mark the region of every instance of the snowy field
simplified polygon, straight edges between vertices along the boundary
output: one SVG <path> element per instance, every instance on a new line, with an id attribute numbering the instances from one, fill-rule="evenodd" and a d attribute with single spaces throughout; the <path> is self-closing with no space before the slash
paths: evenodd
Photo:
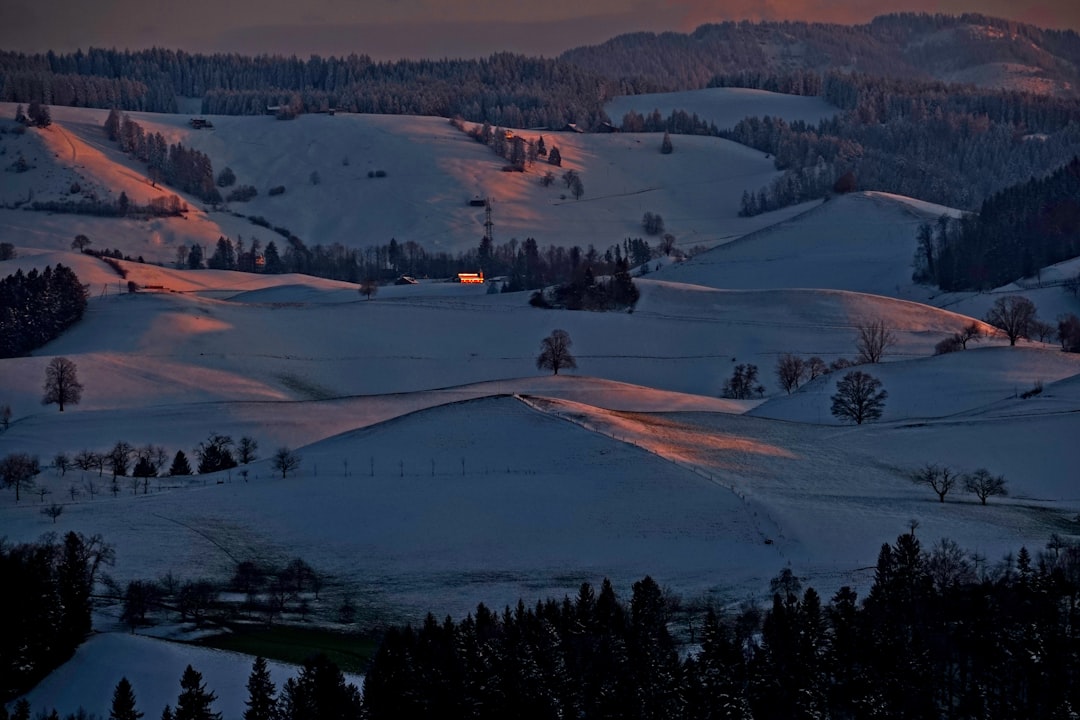
<path id="1" fill-rule="evenodd" d="M 643 211 L 660 212 L 681 243 L 719 245 L 687 262 L 655 261 L 663 267 L 636 281 L 642 296 L 633 313 L 578 313 L 530 308 L 527 293 L 487 295 L 484 288 L 437 282 L 383 289 L 366 301 L 353 285 L 297 275 L 269 276 L 125 263 L 130 280 L 162 290 L 130 295 L 108 265 L 67 249 L 74 234 L 169 264 L 178 244 L 252 231 L 246 220 L 200 210 L 163 225 L 0 210 L 0 241 L 14 243 L 20 256 L 0 263 L 0 275 L 63 262 L 90 286 L 90 307 L 82 322 L 29 357 L 0 360 L 0 404 L 11 404 L 14 422 L 0 436 L 0 453 L 31 452 L 47 463 L 57 453 L 107 449 L 120 440 L 189 454 L 211 431 L 257 439 L 260 459 L 231 473 L 151 482 L 150 492 L 69 496 L 71 486 L 109 479 L 47 467 L 38 482 L 64 510 L 54 526 L 37 496 L 0 492 L 0 535 L 14 543 L 69 530 L 101 534 L 116 547 L 115 579 L 228 577 L 242 559 L 282 562 L 300 556 L 328 581 L 313 614 L 328 625 L 345 594 L 354 598 L 365 623 L 466 613 L 481 601 L 494 606 L 574 592 L 581 582 L 611 578 L 623 596 L 646 573 L 686 599 L 729 606 L 764 596 L 770 578 L 786 565 L 825 596 L 846 583 L 865 593 L 877 551 L 916 521 L 925 546 L 947 536 L 993 563 L 1023 545 L 1039 551 L 1051 535 L 1080 535 L 1079 461 L 1080 358 L 1043 343 L 987 338 L 963 352 L 934 357 L 934 345 L 977 318 L 1004 292 L 1031 296 L 1044 320 L 1080 310 L 1080 301 L 1049 284 L 1075 273 L 1075 262 L 1044 270 L 1043 279 L 982 294 L 939 295 L 910 281 L 916 226 L 951 210 L 878 193 L 855 194 L 747 220 L 735 217 L 741 192 L 765 184 L 775 172 L 760 153 L 715 139 L 675 137 L 676 154 L 660 156 L 658 136 L 545 135 L 583 175 L 587 195 L 575 203 L 536 183 L 537 173 L 501 173 L 495 156 L 437 118 L 303 117 L 288 124 L 265 118 L 215 118 L 213 132 L 189 130 L 185 117 L 138 115 L 139 122 L 210 152 L 216 168 L 232 165 L 242 183 L 287 184 L 288 192 L 241 209 L 288 226 L 309 242 L 416 242 L 454 250 L 476 245 L 482 219 L 464 203 L 476 193 L 495 196 L 496 240 L 534 236 L 542 243 L 606 246 L 638 231 Z M 227 717 L 236 716 L 250 660 L 108 632 L 83 645 L 75 659 L 35 689 L 32 700 L 68 711 L 81 702 L 97 712 L 121 673 L 128 674 L 147 714 L 173 699 L 187 661 L 211 677 Z M 153 193 L 136 167 L 102 141 L 99 111 L 54 108 L 55 128 L 0 143 L 38 143 L 37 170 L 0 177 L 3 202 L 63 193 L 74 176 L 107 192 Z M 842 426 L 829 412 L 838 374 L 823 376 L 786 395 L 773 372 L 782 353 L 853 359 L 858 326 L 883 321 L 897 339 L 882 364 L 866 367 L 890 393 L 881 422 Z M 958 492 L 942 503 L 907 477 L 928 462 L 1005 475 L 1011 495 L 982 504 Z M 59 412 L 40 403 L 44 367 L 56 355 L 73 359 L 85 388 L 82 401 Z M 534 366 L 540 340 L 556 327 L 569 331 L 579 369 L 552 377 Z M 736 365 L 757 365 L 765 397 L 738 401 L 718 397 Z M 283 445 L 304 458 L 295 477 L 276 477 L 268 458 Z M 370 166 L 389 170 L 385 186 L 365 177 Z"/>
<path id="2" fill-rule="evenodd" d="M 681 110 L 689 114 L 695 114 L 703 121 L 714 124 L 720 129 L 731 129 L 740 121 L 749 117 L 770 117 L 783 119 L 787 122 L 802 121 L 813 125 L 838 113 L 839 109 L 818 97 L 788 95 L 760 90 L 741 88 L 710 88 L 701 90 L 621 96 L 615 98 L 605 105 L 605 111 L 617 127 L 625 114 L 632 111 L 645 116 L 657 109 L 665 120 L 673 111 Z"/>

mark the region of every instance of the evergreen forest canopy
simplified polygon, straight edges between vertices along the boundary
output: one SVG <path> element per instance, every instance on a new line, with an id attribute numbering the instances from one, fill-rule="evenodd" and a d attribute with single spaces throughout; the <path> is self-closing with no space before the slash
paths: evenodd
<path id="1" fill-rule="evenodd" d="M 55 267 L 47 266 L 40 272 L 35 268 L 24 274 L 21 269 L 0 280 L 0 359 L 24 355 L 57 337 L 66 329 L 80 320 L 86 309 L 87 301 L 86 290 L 72 269 L 58 263 Z"/>
<path id="2" fill-rule="evenodd" d="M 787 720 L 794 718 L 1067 718 L 1080 702 L 1080 548 L 1055 536 L 1034 559 L 1026 548 L 993 564 L 944 538 L 926 550 L 912 530 L 881 546 L 869 591 L 864 599 L 843 586 L 826 602 L 786 567 L 770 582 L 771 606 L 745 605 L 739 612 L 687 609 L 649 576 L 634 584 L 627 604 L 606 579 L 598 590 L 584 582 L 576 595 L 493 611 L 483 604 L 463 620 L 427 618 L 420 627 L 390 627 L 366 672 L 362 697 L 326 656 L 313 657 L 278 690 L 270 681 L 264 659 L 256 659 L 249 680 L 246 719 L 449 717 L 732 719 Z M 69 655 L 89 630 L 89 599 L 98 567 L 113 557 L 102 540 L 69 533 L 63 541 L 0 547 L 0 575 L 20 611 L 9 650 L 0 656 L 27 664 L 7 675 L 0 698 L 8 698 Z M 195 688 L 204 713 L 183 717 L 212 717 L 213 683 L 189 666 L 181 683 L 176 718 Z M 138 717 L 129 688 L 114 694 L 113 717 Z M 29 720 L 31 707 L 21 700 L 10 717 Z M 117 714 L 117 697 L 126 697 L 131 714 Z"/>

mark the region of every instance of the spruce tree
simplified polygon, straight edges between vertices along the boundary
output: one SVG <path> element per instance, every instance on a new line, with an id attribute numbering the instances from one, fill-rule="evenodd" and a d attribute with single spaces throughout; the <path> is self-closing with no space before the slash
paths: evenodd
<path id="1" fill-rule="evenodd" d="M 178 450 L 175 456 L 169 471 L 169 476 L 176 476 L 191 475 L 192 471 L 190 464 L 185 454 L 182 450 Z"/>
<path id="2" fill-rule="evenodd" d="M 255 659 L 247 684 L 247 688 L 249 696 L 245 703 L 247 707 L 243 714 L 243 720 L 275 720 L 278 716 L 275 695 L 275 687 L 271 679 L 265 658 L 260 656 Z"/>
<path id="3" fill-rule="evenodd" d="M 122 677 L 115 687 L 113 697 L 109 720 L 137 720 L 145 714 L 136 709 L 135 702 L 135 697 L 132 686 L 126 677 Z"/>
<path id="4" fill-rule="evenodd" d="M 178 697 L 174 716 L 175 720 L 221 720 L 221 713 L 212 712 L 211 705 L 217 696 L 211 691 L 207 691 L 206 687 L 202 680 L 202 675 L 189 664 L 186 668 L 180 681 L 181 687 L 181 692 Z"/>

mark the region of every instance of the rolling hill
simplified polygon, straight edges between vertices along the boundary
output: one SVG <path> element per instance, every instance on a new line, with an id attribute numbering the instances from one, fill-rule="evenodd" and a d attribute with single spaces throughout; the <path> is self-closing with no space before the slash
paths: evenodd
<path id="1" fill-rule="evenodd" d="M 924 546 L 948 536 L 993 562 L 1022 545 L 1041 549 L 1051 533 L 1075 537 L 1080 500 L 1070 479 L 1080 458 L 1075 443 L 1080 358 L 1047 344 L 990 337 L 967 351 L 935 357 L 934 345 L 983 314 L 996 294 L 935 296 L 910 281 L 916 225 L 951 210 L 907 198 L 862 192 L 746 220 L 735 215 L 742 189 L 765 183 L 776 172 L 761 153 L 715 138 L 678 137 L 673 155 L 660 155 L 656 135 L 551 135 L 587 186 L 581 201 L 559 199 L 561 187 L 541 188 L 536 173 L 503 173 L 496 157 L 441 119 L 376 116 L 305 116 L 288 123 L 265 118 L 214 118 L 214 131 L 192 131 L 184 117 L 135 114 L 139 122 L 199 148 L 261 191 L 242 211 L 286 225 L 308 241 L 358 246 L 395 237 L 456 251 L 476 244 L 481 210 L 465 204 L 475 194 L 493 196 L 497 239 L 528 233 L 544 243 L 607 246 L 638 230 L 644 211 L 660 212 L 683 243 L 716 246 L 684 262 L 658 257 L 637 284 L 642 295 L 633 312 L 591 313 L 533 309 L 526 293 L 487 294 L 485 287 L 433 281 L 380 288 L 373 300 L 362 299 L 355 285 L 303 276 L 169 268 L 178 244 L 255 231 L 244 217 L 199 208 L 166 224 L 0 209 L 0 240 L 14 243 L 19 257 L 0 262 L 0 275 L 63 262 L 90 286 L 89 311 L 79 324 L 30 356 L 0 360 L 0 405 L 11 404 L 14 421 L 0 435 L 0 453 L 26 451 L 42 458 L 41 496 L 0 493 L 0 523 L 9 542 L 30 541 L 48 531 L 102 533 L 117 549 L 116 582 L 165 574 L 225 581 L 243 559 L 277 563 L 302 556 L 326 581 L 311 613 L 330 627 L 345 596 L 357 602 L 361 627 L 469 611 L 480 600 L 492 607 L 574 592 L 580 583 L 610 577 L 620 589 L 647 573 L 689 601 L 731 606 L 761 595 L 782 566 L 827 594 L 844 584 L 865 591 L 878 548 L 917 521 Z M 69 195 L 73 180 L 103 196 L 156 192 L 124 157 L 101 140 L 99 111 L 58 108 L 54 129 L 3 136 L 3 147 L 33 155 L 36 170 L 3 175 L 4 201 Z M 144 491 L 122 478 L 113 494 L 109 473 L 51 468 L 55 454 L 109 450 L 118 440 L 192 454 L 211 431 L 256 439 L 260 457 L 243 468 L 208 475 L 152 480 Z M 839 372 L 822 376 L 785 395 L 773 374 L 782 353 L 850 359 L 859 325 L 882 320 L 898 339 L 883 363 L 861 368 L 880 378 L 890 394 L 880 423 L 840 426 L 828 410 Z M 928 461 L 1006 474 L 1011 495 L 984 505 L 957 493 L 944 503 L 909 480 L 911 472 Z M 33 694 L 34 703 L 60 703 L 90 679 L 86 656 L 132 666 L 152 653 L 104 636 Z M 85 388 L 81 402 L 60 413 L 40 402 L 44 366 L 56 355 L 73 359 Z M 552 378 L 535 369 L 540 340 L 556 327 L 570 333 L 579 370 Z M 67 249 L 79 232 L 151 262 L 121 262 L 125 280 L 98 259 Z M 717 397 L 738 364 L 757 364 L 765 396 L 741 401 Z M 1056 288 L 996 290 L 1032 294 L 1056 311 L 1078 311 L 1077 300 Z M 282 446 L 303 456 L 298 471 L 282 479 L 269 458 Z M 97 617 L 98 630 L 117 631 L 116 613 Z M 40 510 L 53 501 L 64 508 L 54 525 Z M 261 188 L 281 183 L 285 194 L 268 198 Z M 152 291 L 123 294 L 127 279 Z M 387 178 L 367 178 L 367 168 L 386 169 Z M 1041 394 L 1017 397 L 1041 383 Z M 76 152 L 60 152 L 68 136 Z"/>

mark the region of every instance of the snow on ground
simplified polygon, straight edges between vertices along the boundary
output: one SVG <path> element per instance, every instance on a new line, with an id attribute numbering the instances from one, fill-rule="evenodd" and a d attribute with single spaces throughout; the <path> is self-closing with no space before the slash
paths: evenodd
<path id="1" fill-rule="evenodd" d="M 337 242 L 352 247 L 414 241 L 429 251 L 455 252 L 477 246 L 483 234 L 484 208 L 468 205 L 474 197 L 492 198 L 496 243 L 534 237 L 539 244 L 604 248 L 642 234 L 641 219 L 646 211 L 660 214 L 680 246 L 715 245 L 789 217 L 790 208 L 749 219 L 737 217 L 742 191 L 759 189 L 778 174 L 770 161 L 757 151 L 714 137 L 680 137 L 678 157 L 660 155 L 657 135 L 601 135 L 513 130 L 519 135 L 561 148 L 562 168 L 539 162 L 523 174 L 503 172 L 504 161 L 441 118 L 367 115 L 306 115 L 286 123 L 267 117 L 212 117 L 213 129 L 195 130 L 187 125 L 188 116 L 129 112 L 145 129 L 209 154 L 216 172 L 228 166 L 236 172 L 238 185 L 254 185 L 260 194 L 248 203 L 231 203 L 227 211 L 205 212 L 197 198 L 184 198 L 194 210 L 186 218 L 144 222 L 128 221 L 133 231 L 113 239 L 94 222 L 78 218 L 40 230 L 53 248 L 66 247 L 75 233 L 83 231 L 100 247 L 114 247 L 152 261 L 172 262 L 178 243 L 212 245 L 219 235 L 259 239 L 264 245 L 278 235 L 239 216 L 262 216 L 275 226 L 286 227 L 309 244 Z M 141 201 L 170 190 L 152 188 L 141 165 L 123 154 L 103 136 L 104 110 L 54 108 L 52 127 L 4 141 L 35 147 L 40 167 L 24 174 L 4 173 L 9 203 L 25 198 L 31 189 L 36 199 L 66 197 L 72 180 L 96 188 L 100 197 L 118 197 L 121 189 Z M 30 231 L 42 213 L 0 212 L 0 226 L 17 235 Z M 558 177 L 571 168 L 582 176 L 586 195 L 575 201 Z M 558 180 L 550 187 L 542 187 L 538 179 L 551 170 Z M 284 194 L 270 197 L 269 188 L 284 185 Z M 0 112 L 14 112 L 14 105 L 0 103 Z M 81 229 L 66 233 L 67 222 L 78 223 Z M 387 177 L 368 177 L 380 169 Z"/>
<path id="2" fill-rule="evenodd" d="M 911 421 L 930 418 L 938 418 L 979 411 L 1003 400 L 1018 397 L 1039 385 L 1048 385 L 1059 380 L 1080 374 L 1080 357 L 1049 346 L 1006 347 L 981 347 L 970 342 L 968 351 L 857 368 L 878 378 L 889 395 L 883 417 L 885 421 Z M 779 395 L 748 411 L 752 415 L 782 420 L 823 424 L 840 423 L 830 413 L 831 397 L 836 391 L 836 384 L 845 370 L 815 379 L 791 395 Z"/>
<path id="3" fill-rule="evenodd" d="M 619 125 L 626 113 L 632 110 L 645 116 L 657 109 L 665 119 L 675 110 L 682 110 L 722 129 L 731 129 L 740 121 L 748 117 L 766 117 L 780 118 L 788 122 L 803 121 L 813 125 L 840 112 L 836 107 L 817 97 L 791 95 L 744 88 L 710 88 L 690 91 L 618 96 L 605 105 L 605 111 L 615 125 Z"/>
<path id="4" fill-rule="evenodd" d="M 667 266 L 655 274 L 656 278 L 728 289 L 811 288 L 843 289 L 922 301 L 930 297 L 931 291 L 912 282 L 912 263 L 916 248 L 916 231 L 921 223 L 934 220 L 941 214 L 935 206 L 881 193 L 854 193 L 813 205 L 809 211 L 693 258 L 688 262 Z"/>
<path id="5" fill-rule="evenodd" d="M 56 709 L 62 717 L 81 708 L 103 719 L 109 716 L 114 688 L 121 677 L 127 677 L 134 690 L 137 709 L 149 717 L 158 717 L 166 704 L 175 708 L 182 674 L 189 663 L 202 674 L 207 689 L 218 696 L 211 708 L 226 718 L 240 718 L 245 710 L 246 684 L 251 671 L 252 658 L 241 654 L 177 644 L 145 637 L 111 633 L 94 636 L 77 649 L 74 657 L 49 676 L 26 696 L 34 711 Z M 270 660 L 267 664 L 273 684 L 279 689 L 285 681 L 297 674 L 297 668 Z M 347 681 L 359 686 L 362 680 L 355 676 L 347 676 Z"/>
<path id="6" fill-rule="evenodd" d="M 439 119 L 378 117 L 214 118 L 214 131 L 191 131 L 184 117 L 135 114 L 140 123 L 200 148 L 260 189 L 260 199 L 239 209 L 287 226 L 309 242 L 407 242 L 453 251 L 477 244 L 484 211 L 465 205 L 474 194 L 494 196 L 496 238 L 603 247 L 639 233 L 642 213 L 658 211 L 682 244 L 724 245 L 685 263 L 671 263 L 637 281 L 642 297 L 633 313 L 580 313 L 530 308 L 525 293 L 487 295 L 486 288 L 439 282 L 380 288 L 374 300 L 361 299 L 354 285 L 299 276 L 264 276 L 125 263 L 130 279 L 153 292 L 118 294 L 127 284 L 99 260 L 66 251 L 75 234 L 171 265 L 177 244 L 218 234 L 273 237 L 229 213 L 194 214 L 166 225 L 0 210 L 0 240 L 16 244 L 20 257 L 0 264 L 0 273 L 64 262 L 90 285 L 90 309 L 81 323 L 29 357 L 0 360 L 0 403 L 12 405 L 15 421 L 0 436 L 0 453 L 27 451 L 47 460 L 59 451 L 105 450 L 119 440 L 192 452 L 211 430 L 258 440 L 260 461 L 218 476 L 155 480 L 143 496 L 124 481 L 113 498 L 108 477 L 49 469 L 38 479 L 50 496 L 0 494 L 0 526 L 9 541 L 31 540 L 48 531 L 100 532 L 117 547 L 116 578 L 228 576 L 241 558 L 283 561 L 300 555 L 328 578 L 328 592 L 315 612 L 328 619 L 345 591 L 353 593 L 366 620 L 464 613 L 483 600 L 493 606 L 574 592 L 579 583 L 611 577 L 622 590 L 646 573 L 685 596 L 733 604 L 759 595 L 784 564 L 827 594 L 843 583 L 865 591 L 877 550 L 917 520 L 925 545 L 947 535 L 992 561 L 1024 544 L 1037 551 L 1051 534 L 1080 535 L 1074 474 L 1080 389 L 1078 357 L 1038 343 L 986 340 L 963 352 L 934 357 L 933 347 L 1011 291 L 1031 296 L 1047 321 L 1080 305 L 1059 287 L 1033 287 L 1075 275 L 1075 262 L 995 293 L 939 295 L 910 283 L 917 225 L 949 210 L 879 193 L 854 194 L 747 220 L 735 216 L 743 187 L 760 187 L 776 172 L 760 153 L 711 138 L 676 137 L 676 153 L 662 156 L 654 136 L 545 134 L 584 179 L 587 195 L 577 202 L 537 183 L 540 166 L 525 174 L 501 173 L 499 159 Z M 838 375 L 825 376 L 783 396 L 773 374 L 781 353 L 853 358 L 858 326 L 882 319 L 899 340 L 882 364 L 861 368 L 881 378 L 889 394 L 883 421 L 858 427 L 836 425 L 828 406 Z M 53 136 L 30 131 L 18 143 L 39 142 L 40 166 L 0 192 L 64 192 L 62 130 L 87 166 L 82 177 L 112 192 L 139 171 L 101 140 L 101 111 L 54 108 Z M 175 695 L 179 673 L 197 650 L 105 635 L 83 648 L 82 660 L 36 690 L 61 698 L 107 657 L 151 658 L 133 669 L 149 673 L 159 651 L 186 658 L 161 681 L 131 678 L 147 713 Z M 943 503 L 907 479 L 924 462 L 947 463 L 965 472 L 981 466 L 1006 476 L 1011 494 L 984 507 L 960 494 Z M 58 354 L 73 358 L 85 387 L 82 402 L 61 412 L 39 404 L 44 366 Z M 555 328 L 568 330 L 580 369 L 552 377 L 534 367 L 540 340 Z M 716 397 L 735 365 L 757 364 L 766 398 L 734 402 Z M 267 459 L 282 445 L 304 456 L 296 477 L 277 478 Z M 65 506 L 55 525 L 39 512 L 43 501 Z M 86 679 L 107 695 L 117 679 Z M 271 199 L 262 190 L 280 182 L 288 191 Z M 1042 382 L 1043 391 L 1029 400 L 1016 397 Z M 367 178 L 368 168 L 388 170 L 386 179 Z M 218 693 L 242 703 L 242 691 Z"/>

